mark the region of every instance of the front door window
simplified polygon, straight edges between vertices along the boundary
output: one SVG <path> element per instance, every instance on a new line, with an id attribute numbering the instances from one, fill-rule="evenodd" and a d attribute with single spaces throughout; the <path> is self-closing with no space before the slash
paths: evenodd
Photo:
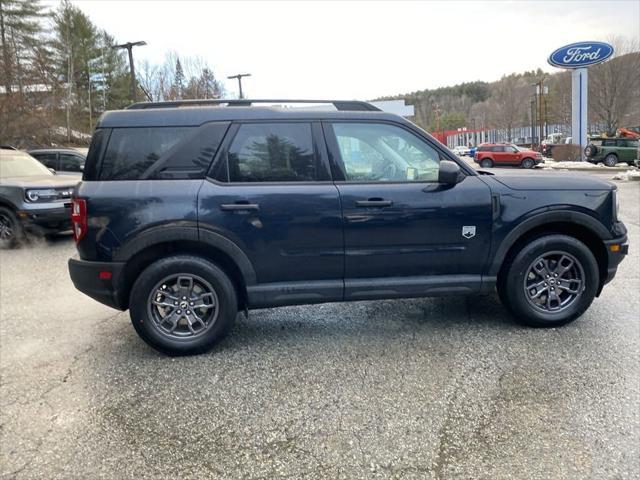
<path id="1" fill-rule="evenodd" d="M 351 182 L 435 182 L 438 178 L 438 170 L 440 158 L 437 151 L 413 135 L 400 127 L 384 124 L 362 123 L 334 123 L 332 127 L 336 138 L 344 170 L 345 180 Z"/>

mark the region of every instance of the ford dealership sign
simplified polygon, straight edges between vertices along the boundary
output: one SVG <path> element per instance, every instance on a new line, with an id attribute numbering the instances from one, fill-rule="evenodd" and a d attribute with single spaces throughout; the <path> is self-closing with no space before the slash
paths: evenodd
<path id="1" fill-rule="evenodd" d="M 554 51 L 550 56 L 548 61 L 551 65 L 562 68 L 570 68 L 570 69 L 587 67 L 604 61 L 611 57 L 614 50 L 612 46 L 606 43 L 600 42 L 578 42 L 562 47 Z"/>

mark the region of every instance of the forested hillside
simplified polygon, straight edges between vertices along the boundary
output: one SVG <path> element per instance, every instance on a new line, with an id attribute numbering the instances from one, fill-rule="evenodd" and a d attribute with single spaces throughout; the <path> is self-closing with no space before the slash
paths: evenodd
<path id="1" fill-rule="evenodd" d="M 424 128 L 431 131 L 461 128 L 498 128 L 508 131 L 514 127 L 530 125 L 532 105 L 535 100 L 535 85 L 542 81 L 547 95 L 543 96 L 543 118 L 549 123 L 565 124 L 569 126 L 571 122 L 571 72 L 561 71 L 551 74 L 540 70 L 506 75 L 497 81 L 489 83 L 480 81 L 465 83 L 453 86 L 389 96 L 381 99 L 403 99 L 415 108 L 415 121 Z M 640 124 L 640 55 L 638 45 L 627 39 L 617 38 L 611 40 L 616 48 L 616 57 L 609 61 L 589 68 L 589 121 L 600 125 L 610 133 L 620 126 Z"/>

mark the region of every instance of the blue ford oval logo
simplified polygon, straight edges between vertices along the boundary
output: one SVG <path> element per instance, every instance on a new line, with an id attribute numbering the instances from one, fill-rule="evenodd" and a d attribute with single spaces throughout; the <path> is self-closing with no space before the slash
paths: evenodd
<path id="1" fill-rule="evenodd" d="M 596 64 L 604 61 L 612 56 L 614 51 L 612 46 L 603 42 L 580 42 L 561 47 L 553 52 L 549 57 L 548 61 L 551 65 L 562 68 L 580 68 Z"/>

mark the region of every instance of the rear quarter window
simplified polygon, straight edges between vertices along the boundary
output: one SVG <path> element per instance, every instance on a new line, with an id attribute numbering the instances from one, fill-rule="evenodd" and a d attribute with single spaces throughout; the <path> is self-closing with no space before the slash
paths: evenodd
<path id="1" fill-rule="evenodd" d="M 182 127 L 153 127 L 113 128 L 102 160 L 98 180 L 186 179 L 204 177 L 228 127 L 228 123 L 210 123 L 198 127 L 192 126 Z"/>
<path id="2" fill-rule="evenodd" d="M 100 180 L 138 180 L 147 169 L 160 159 L 163 154 L 180 142 L 185 139 L 193 127 L 146 127 L 142 128 L 113 128 L 104 157 L 99 177 Z"/>

